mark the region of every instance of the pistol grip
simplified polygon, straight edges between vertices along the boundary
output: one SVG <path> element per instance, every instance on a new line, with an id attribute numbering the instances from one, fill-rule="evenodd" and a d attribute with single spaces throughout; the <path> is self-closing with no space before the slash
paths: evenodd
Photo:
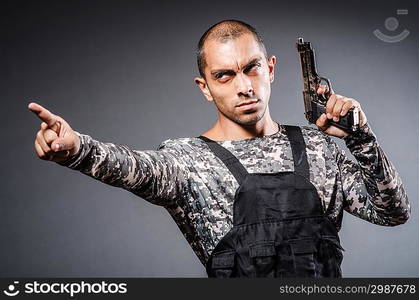
<path id="1" fill-rule="evenodd" d="M 338 122 L 332 121 L 334 120 L 329 120 L 330 124 L 339 128 L 349 133 L 351 133 L 356 132 L 359 128 L 359 119 L 358 110 L 353 108 L 344 116 L 340 118 Z M 326 107 L 322 104 L 313 101 L 312 104 L 312 118 L 314 125 L 320 115 L 321 115 L 326 112 Z"/>

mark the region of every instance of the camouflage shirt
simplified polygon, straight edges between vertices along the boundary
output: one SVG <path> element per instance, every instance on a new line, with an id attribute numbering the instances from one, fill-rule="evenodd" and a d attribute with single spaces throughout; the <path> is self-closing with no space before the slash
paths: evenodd
<path id="1" fill-rule="evenodd" d="M 77 133 L 81 140 L 81 147 L 78 153 L 66 161 L 60 164 L 81 172 L 107 184 L 125 189 L 154 204 L 165 207 L 174 219 L 201 262 L 205 264 L 214 247 L 232 227 L 232 206 L 238 183 L 220 159 L 214 155 L 204 141 L 196 137 L 191 137 L 165 140 L 156 150 L 133 150 L 124 145 L 99 142 L 88 135 Z M 371 223 L 387 226 L 394 226 L 406 222 L 410 214 L 410 205 L 399 175 L 380 147 L 374 134 L 368 124 L 358 132 L 344 138 L 347 146 L 358 162 L 351 161 L 329 136 L 311 127 L 302 127 L 310 170 L 310 180 L 317 190 L 325 213 L 339 231 L 340 229 L 344 210 Z M 290 145 L 282 125 L 279 131 L 271 135 L 246 139 L 217 142 L 236 156 L 249 173 L 270 173 L 294 170 Z"/>

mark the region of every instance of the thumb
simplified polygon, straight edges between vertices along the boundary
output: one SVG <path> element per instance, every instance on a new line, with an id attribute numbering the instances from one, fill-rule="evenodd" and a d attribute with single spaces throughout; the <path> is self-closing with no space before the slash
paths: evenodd
<path id="1" fill-rule="evenodd" d="M 70 150 L 70 154 L 75 146 L 74 142 L 71 138 L 67 137 L 58 137 L 58 138 L 54 140 L 51 144 L 51 149 L 56 152 L 58 151 L 69 150 Z"/>
<path id="2" fill-rule="evenodd" d="M 324 113 L 317 119 L 316 124 L 316 125 L 320 130 L 324 131 L 329 127 L 328 120 L 325 113 Z"/>

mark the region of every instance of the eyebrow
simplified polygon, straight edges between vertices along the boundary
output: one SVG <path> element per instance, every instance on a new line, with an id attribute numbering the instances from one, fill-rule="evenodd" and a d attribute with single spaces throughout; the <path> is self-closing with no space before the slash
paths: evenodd
<path id="1" fill-rule="evenodd" d="M 230 69 L 219 69 L 211 71 L 211 75 L 214 76 L 228 74 L 228 75 L 232 75 L 236 73 L 234 70 Z M 263 58 L 259 57 L 258 57 L 251 60 L 245 65 L 243 69 L 245 70 L 250 67 L 249 66 L 253 65 L 257 63 Z"/>

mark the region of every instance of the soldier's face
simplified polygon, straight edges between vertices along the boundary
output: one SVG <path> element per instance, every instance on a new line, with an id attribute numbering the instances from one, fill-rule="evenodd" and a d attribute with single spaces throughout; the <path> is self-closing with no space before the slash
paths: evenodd
<path id="1" fill-rule="evenodd" d="M 240 37 L 223 42 L 215 39 L 209 40 L 205 43 L 204 50 L 206 62 L 206 66 L 204 71 L 205 79 L 201 78 L 195 79 L 208 101 L 213 101 L 218 109 L 220 118 L 227 118 L 237 123 L 244 125 L 250 125 L 254 124 L 263 118 L 268 105 L 271 90 L 270 86 L 274 78 L 274 67 L 276 60 L 275 56 L 267 59 L 264 53 L 255 39 L 252 34 L 243 34 Z"/>

